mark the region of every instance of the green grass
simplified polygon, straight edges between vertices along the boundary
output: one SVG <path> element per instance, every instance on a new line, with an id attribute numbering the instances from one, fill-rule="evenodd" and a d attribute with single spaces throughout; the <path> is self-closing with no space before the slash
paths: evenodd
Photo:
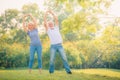
<path id="1" fill-rule="evenodd" d="M 49 75 L 48 70 L 43 70 L 41 74 L 37 71 L 39 70 L 34 70 L 33 69 L 32 74 L 29 74 L 27 69 L 23 70 L 0 70 L 0 80 L 120 80 L 120 70 L 110 69 L 83 69 L 79 70 L 81 69 L 72 70 L 73 74 L 72 75 L 66 74 L 67 73 L 63 70 L 59 71 L 55 70 L 54 74 L 50 74 Z"/>

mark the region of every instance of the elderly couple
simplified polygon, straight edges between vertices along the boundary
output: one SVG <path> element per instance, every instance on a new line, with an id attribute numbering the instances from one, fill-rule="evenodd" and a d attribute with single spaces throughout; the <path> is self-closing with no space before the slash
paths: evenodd
<path id="1" fill-rule="evenodd" d="M 50 47 L 50 62 L 49 73 L 54 73 L 54 61 L 56 52 L 58 51 L 62 59 L 64 66 L 65 69 L 68 74 L 72 74 L 72 73 L 68 64 L 65 52 L 64 51 L 62 44 L 62 39 L 59 29 L 59 25 L 57 16 L 50 10 L 46 11 L 44 18 L 44 25 L 46 29 L 46 31 L 50 39 L 51 46 Z M 39 72 L 41 72 L 42 66 L 42 48 L 38 33 L 37 24 L 37 23 L 33 16 L 29 14 L 25 15 L 24 15 L 23 19 L 23 23 L 24 31 L 27 32 L 28 36 L 29 36 L 31 41 L 30 46 L 30 53 L 29 68 L 29 73 L 31 73 L 31 71 L 33 64 L 35 51 L 37 51 L 38 60 L 38 64 Z M 54 19 L 55 23 L 55 24 L 51 21 L 47 21 L 46 17 L 47 19 L 48 14 L 51 14 L 55 20 Z M 26 26 L 25 22 L 25 18 L 27 17 L 30 16 L 32 20 L 32 23 L 28 23 Z"/>

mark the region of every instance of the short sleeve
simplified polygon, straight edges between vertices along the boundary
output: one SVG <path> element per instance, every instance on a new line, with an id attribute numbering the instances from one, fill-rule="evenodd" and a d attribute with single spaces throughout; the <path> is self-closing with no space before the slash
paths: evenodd
<path id="1" fill-rule="evenodd" d="M 30 31 L 28 31 L 27 34 L 30 35 Z"/>

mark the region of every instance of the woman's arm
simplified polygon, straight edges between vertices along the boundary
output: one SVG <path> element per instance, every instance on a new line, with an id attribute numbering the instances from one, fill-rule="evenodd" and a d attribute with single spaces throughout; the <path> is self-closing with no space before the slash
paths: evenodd
<path id="1" fill-rule="evenodd" d="M 25 16 L 24 14 L 23 19 L 23 28 L 25 32 L 28 32 L 28 29 L 25 23 L 26 14 Z"/>
<path id="2" fill-rule="evenodd" d="M 35 18 L 30 14 L 27 15 L 30 16 L 34 24 L 35 29 L 37 26 L 37 22 Z"/>

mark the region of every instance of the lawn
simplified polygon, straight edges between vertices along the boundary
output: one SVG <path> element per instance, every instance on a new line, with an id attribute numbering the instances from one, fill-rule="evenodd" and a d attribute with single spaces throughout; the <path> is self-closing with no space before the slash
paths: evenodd
<path id="1" fill-rule="evenodd" d="M 73 74 L 72 75 L 68 74 L 65 74 L 67 73 L 63 70 L 60 71 L 56 70 L 54 74 L 50 74 L 49 75 L 48 70 L 43 70 L 41 74 L 36 69 L 32 71 L 32 74 L 29 74 L 27 69 L 23 70 L 18 70 L 18 69 L 16 70 L 0 70 L 0 80 L 120 80 L 120 70 L 112 69 L 76 69 L 72 70 Z"/>

